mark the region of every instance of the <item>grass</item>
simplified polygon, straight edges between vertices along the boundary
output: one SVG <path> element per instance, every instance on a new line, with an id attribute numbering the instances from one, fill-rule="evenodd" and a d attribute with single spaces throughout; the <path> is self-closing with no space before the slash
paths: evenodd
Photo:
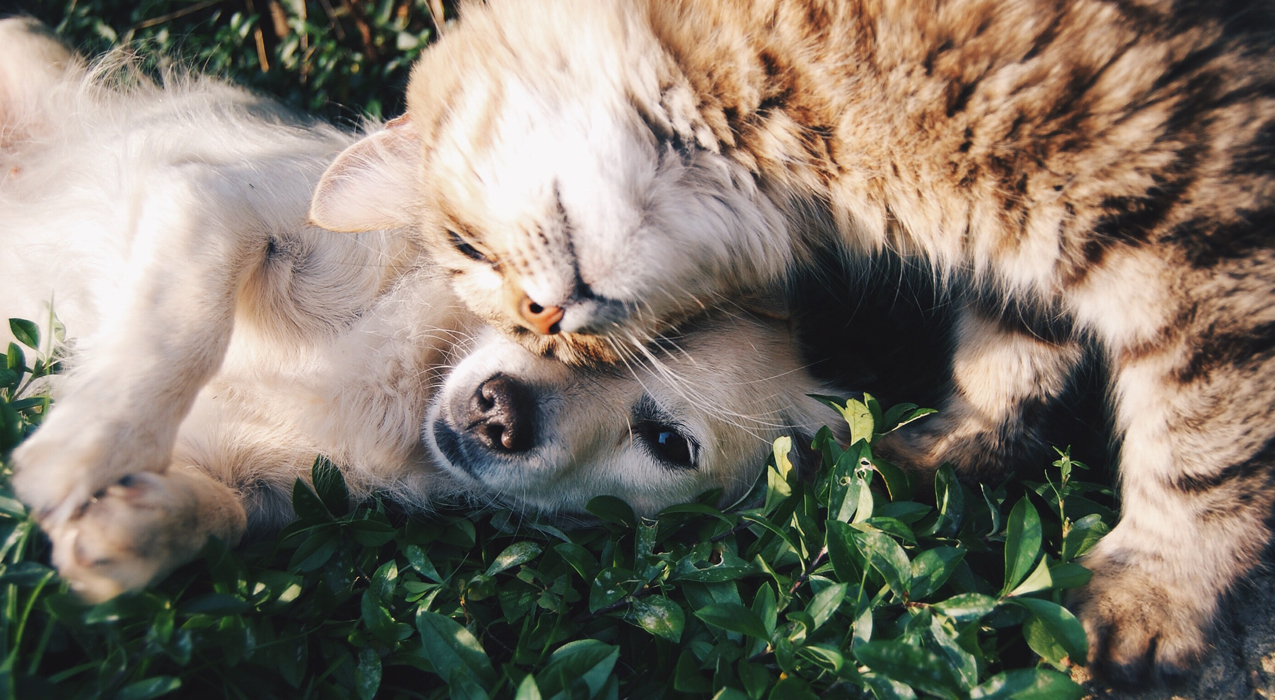
<path id="1" fill-rule="evenodd" d="M 620 500 L 602 495 L 587 506 L 598 524 L 568 531 L 503 510 L 421 516 L 405 514 L 380 501 L 352 504 L 338 469 L 319 457 L 309 486 L 298 479 L 292 498 L 299 519 L 276 536 L 232 552 L 212 541 L 200 558 L 152 589 L 94 606 L 80 605 L 46 564 L 46 543 L 6 486 L 0 496 L 0 688 L 11 697 L 110 698 L 137 700 L 180 691 L 182 697 L 257 698 L 538 698 L 693 697 L 752 698 L 1080 698 L 1086 692 L 1065 674 L 1086 653 L 1084 631 L 1061 603 L 1066 590 L 1086 583 L 1090 573 L 1074 562 L 1109 529 L 1108 488 L 1074 479 L 1079 464 L 1064 451 L 1039 480 L 970 489 L 941 469 L 932 494 L 914 494 L 904 473 L 871 455 L 876 439 L 928 411 L 907 405 L 885 411 L 868 395 L 863 401 L 822 397 L 845 415 L 853 443 L 842 447 L 826 429 L 814 439 L 823 463 L 814 482 L 799 480 L 787 457 L 792 442 L 780 437 L 747 505 L 725 512 L 714 507 L 715 493 L 642 521 Z M 6 454 L 39 424 L 49 402 L 27 390 L 58 367 L 31 324 L 12 320 L 14 335 L 0 379 L 0 449 Z"/>
<path id="2" fill-rule="evenodd" d="M 317 458 L 311 486 L 298 481 L 292 498 L 298 520 L 279 534 L 230 552 L 218 542 L 153 589 L 95 606 L 80 605 L 47 565 L 47 543 L 7 486 L 8 454 L 46 415 L 49 401 L 38 392 L 43 376 L 57 371 L 56 344 L 15 320 L 0 387 L 0 696 L 141 699 L 164 696 L 234 698 L 521 698 L 704 697 L 739 698 L 1080 698 L 1085 692 L 1066 676 L 1073 660 L 1085 658 L 1085 635 L 1060 602 L 1089 576 L 1075 561 L 1114 523 L 1110 489 L 1074 478 L 1082 466 L 1065 451 L 1035 479 L 970 488 L 942 469 L 931 492 L 917 493 L 902 473 L 872 455 L 872 443 L 904 421 L 925 418 L 914 406 L 885 410 L 873 400 L 833 400 L 852 430 L 852 445 L 838 445 L 825 430 L 815 439 L 824 461 L 815 481 L 799 481 L 787 460 L 788 443 L 779 440 L 747 505 L 723 512 L 710 495 L 643 521 L 617 499 L 602 496 L 588 505 L 598 524 L 568 531 L 503 510 L 411 515 L 383 502 L 350 503 L 338 469 Z M 27 8 L 89 54 L 127 41 L 274 93 L 298 107 L 341 119 L 396 113 L 408 66 L 436 32 L 433 19 L 452 8 L 429 2 L 175 1 L 66 0 Z"/>

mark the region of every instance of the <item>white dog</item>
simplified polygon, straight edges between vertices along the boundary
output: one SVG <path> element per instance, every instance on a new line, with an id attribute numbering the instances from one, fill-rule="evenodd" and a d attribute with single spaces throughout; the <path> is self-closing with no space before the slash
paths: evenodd
<path id="1" fill-rule="evenodd" d="M 410 233 L 337 234 L 306 224 L 312 190 L 326 166 L 358 136 L 298 118 L 276 104 L 215 80 L 180 78 L 158 88 L 122 61 L 89 69 L 33 21 L 0 21 L 0 246 L 0 314 L 48 321 L 48 301 L 73 335 L 66 374 L 55 383 L 56 407 L 35 434 L 14 452 L 14 486 L 53 539 L 55 565 L 81 595 L 95 601 L 144 586 L 194 556 L 211 534 L 235 543 L 248 527 L 275 525 L 291 517 L 288 493 L 319 453 L 341 466 L 355 496 L 378 492 L 419 509 L 456 494 L 533 510 L 580 510 L 593 495 L 616 494 L 647 514 L 715 487 L 735 497 L 749 486 L 771 441 L 783 434 L 807 434 L 836 416 L 802 395 L 823 390 L 802 368 L 786 323 L 711 310 L 620 368 L 580 369 L 536 356 L 474 323 Z"/>

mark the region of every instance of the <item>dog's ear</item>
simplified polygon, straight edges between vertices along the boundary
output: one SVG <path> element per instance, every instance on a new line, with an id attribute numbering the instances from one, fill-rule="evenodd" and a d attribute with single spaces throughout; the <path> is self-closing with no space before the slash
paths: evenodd
<path id="1" fill-rule="evenodd" d="M 35 19 L 23 17 L 0 19 L 0 146 L 12 145 L 37 132 L 49 117 L 49 106 L 45 101 L 58 85 L 80 66 L 74 55 L 49 28 Z"/>
<path id="2" fill-rule="evenodd" d="M 408 118 L 404 116 L 388 122 L 383 130 L 370 134 L 343 151 L 322 176 L 312 200 L 309 217 L 312 224 L 332 231 L 357 232 L 406 226 L 414 223 L 413 212 L 420 180 L 421 144 L 417 131 Z"/>

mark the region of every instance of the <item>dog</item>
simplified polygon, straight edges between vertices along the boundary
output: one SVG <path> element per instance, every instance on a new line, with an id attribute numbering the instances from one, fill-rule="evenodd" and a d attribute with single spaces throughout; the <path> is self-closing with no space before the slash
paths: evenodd
<path id="1" fill-rule="evenodd" d="M 214 79 L 170 74 L 160 87 L 119 56 L 89 67 L 33 20 L 0 20 L 0 244 L 0 313 L 39 320 L 47 338 L 57 317 L 69 331 L 63 373 L 52 380 L 54 407 L 36 432 L 13 452 L 15 490 L 51 537 L 55 567 L 81 597 L 94 602 L 146 586 L 195 556 L 211 535 L 235 544 L 246 532 L 270 530 L 292 518 L 289 491 L 320 453 L 340 467 L 355 499 L 377 493 L 419 511 L 444 502 L 501 503 L 526 511 L 580 512 L 594 495 L 618 495 L 645 515 L 716 488 L 727 501 L 746 493 L 774 439 L 788 433 L 801 442 L 836 415 L 803 394 L 830 393 L 806 372 L 789 324 L 783 317 L 750 315 L 729 305 L 713 309 L 616 367 L 576 368 L 530 352 L 486 329 L 452 297 L 446 276 L 406 231 L 382 230 L 354 236 L 323 230 L 306 223 L 313 187 L 336 155 L 361 136 L 302 118 L 268 99 Z"/>

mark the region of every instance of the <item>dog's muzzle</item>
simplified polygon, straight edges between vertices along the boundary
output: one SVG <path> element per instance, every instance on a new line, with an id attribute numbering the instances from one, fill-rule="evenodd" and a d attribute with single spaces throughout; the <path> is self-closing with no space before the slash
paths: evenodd
<path id="1" fill-rule="evenodd" d="M 484 466 L 515 458 L 535 448 L 537 443 L 536 403 L 532 390 L 520 381 L 504 374 L 496 374 L 482 382 L 469 396 L 452 404 L 451 419 L 440 417 L 431 425 L 434 441 L 438 449 L 450 464 L 476 478 Z"/>

